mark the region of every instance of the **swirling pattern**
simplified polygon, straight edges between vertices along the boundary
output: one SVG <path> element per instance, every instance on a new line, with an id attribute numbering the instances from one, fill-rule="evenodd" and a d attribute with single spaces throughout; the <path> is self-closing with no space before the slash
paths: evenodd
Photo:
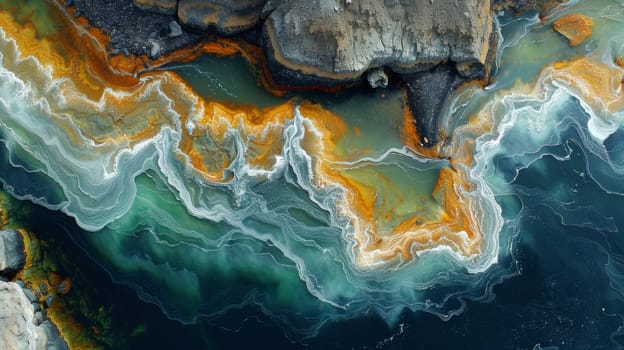
<path id="1" fill-rule="evenodd" d="M 168 316 L 184 322 L 219 318 L 248 305 L 255 305 L 296 337 L 312 337 L 326 323 L 374 312 L 393 325 L 405 309 L 428 311 L 446 319 L 463 312 L 466 300 L 491 300 L 493 286 L 519 271 L 512 252 L 523 215 L 512 198 L 516 178 L 549 154 L 560 160 L 571 156 L 570 132 L 587 159 L 587 177 L 609 193 L 624 194 L 620 179 L 624 171 L 622 153 L 622 69 L 616 61 L 624 52 L 616 27 L 592 8 L 573 4 L 560 9 L 542 23 L 532 17 L 517 19 L 503 14 L 497 19 L 501 38 L 492 85 L 485 89 L 464 85 L 447 104 L 443 123 L 450 136 L 431 158 L 413 142 L 413 124 L 402 114 L 383 115 L 390 127 L 363 127 L 367 122 L 340 115 L 340 109 L 294 100 L 263 108 L 215 101 L 201 96 L 177 74 L 165 68 L 133 77 L 111 72 L 96 40 L 53 5 L 50 29 L 19 24 L 10 8 L 0 12 L 0 105 L 1 181 L 15 197 L 29 200 L 73 217 L 89 234 L 75 238 L 116 280 L 134 287 L 143 299 L 158 304 Z M 548 22 L 574 9 L 594 18 L 594 30 L 581 55 L 548 27 Z M 552 200 L 544 203 L 561 214 L 565 225 L 593 225 L 610 232 L 619 230 L 617 221 L 595 214 L 580 216 L 587 208 L 571 205 L 564 191 L 552 191 Z M 533 60 L 535 39 L 552 43 L 537 63 Z M 610 276 L 619 275 L 617 258 L 610 263 Z M 55 44 L 62 32 L 71 36 Z M 387 98 L 381 105 L 403 102 Z"/>

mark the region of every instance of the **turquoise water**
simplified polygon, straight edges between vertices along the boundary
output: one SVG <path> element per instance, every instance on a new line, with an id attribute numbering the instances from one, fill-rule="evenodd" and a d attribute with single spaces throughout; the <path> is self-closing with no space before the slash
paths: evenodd
<path id="1" fill-rule="evenodd" d="M 622 202 L 624 195 L 624 119 L 621 106 L 614 102 L 611 109 L 584 94 L 591 92 L 580 73 L 570 82 L 558 69 L 542 69 L 553 62 L 587 56 L 621 74 L 613 61 L 624 53 L 624 35 L 620 29 L 624 8 L 618 1 L 574 2 L 540 21 L 532 14 L 516 17 L 502 12 L 497 18 L 502 39 L 491 85 L 484 89 L 466 86 L 448 102 L 443 122 L 453 139 L 442 151 L 456 159 L 472 143 L 474 163 L 456 165 L 473 185 L 464 195 L 480 205 L 474 208 L 484 240 L 481 255 L 465 257 L 450 248 L 428 250 L 408 262 L 396 262 L 364 269 L 357 261 L 355 222 L 341 211 L 343 188 L 316 185 L 315 155 L 302 145 L 314 130 L 306 124 L 310 117 L 294 110 L 281 129 L 281 163 L 267 176 L 256 176 L 242 155 L 247 148 L 244 129 L 235 129 L 224 141 L 204 138 L 214 151 L 225 148 L 235 156 L 228 167 L 232 181 L 210 181 L 194 173 L 177 150 L 183 129 L 177 105 L 185 99 L 155 88 L 135 103 L 155 104 L 149 111 L 162 115 L 157 134 L 147 140 L 94 145 L 86 141 L 92 129 L 71 128 L 71 121 L 103 113 L 101 109 L 72 110 L 63 104 L 61 84 L 46 76 L 44 68 L 24 73 L 9 40 L 3 34 L 0 79 L 0 177 L 6 190 L 20 200 L 28 200 L 54 211 L 41 216 L 44 221 L 56 215 L 72 218 L 77 224 L 65 223 L 72 238 L 117 283 L 111 288 L 131 288 L 143 300 L 162 310 L 162 328 L 171 327 L 174 343 L 193 348 L 207 346 L 227 347 L 228 340 L 246 334 L 240 346 L 263 342 L 277 346 L 429 348 L 622 348 L 623 307 Z M 440 171 L 450 166 L 446 160 L 429 160 L 402 147 L 403 91 L 391 88 L 383 93 L 357 89 L 337 96 L 304 95 L 341 116 L 347 130 L 336 146 L 341 159 L 331 166 L 364 182 L 385 177 L 390 181 L 372 181 L 371 187 L 383 194 L 398 219 L 418 211 L 427 220 L 436 218 L 439 210 L 430 194 Z M 267 107 L 285 102 L 262 91 L 243 59 L 203 57 L 192 63 L 167 67 L 189 82 L 199 95 L 209 99 Z M 550 22 L 562 14 L 582 12 L 594 18 L 593 36 L 575 49 L 550 28 Z M 134 341 L 134 348 L 150 344 L 148 334 Z M 77 148 L 67 129 L 85 137 Z M 385 232 L 398 223 L 389 220 L 379 225 Z M 397 193 L 409 199 L 400 207 Z M 364 155 L 351 151 L 372 148 Z M 480 129 L 473 126 L 487 120 Z"/>

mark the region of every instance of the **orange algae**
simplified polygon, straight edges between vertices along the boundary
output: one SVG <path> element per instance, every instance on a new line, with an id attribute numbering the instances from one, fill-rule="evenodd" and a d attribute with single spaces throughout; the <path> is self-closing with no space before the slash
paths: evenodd
<path id="1" fill-rule="evenodd" d="M 85 137 L 98 144 L 131 145 L 156 136 L 164 125 L 179 125 L 180 140 L 178 158 L 201 176 L 213 182 L 228 182 L 232 177 L 225 172 L 236 154 L 226 144 L 228 133 L 236 129 L 245 144 L 246 162 L 254 169 L 270 172 L 283 148 L 283 132 L 286 122 L 293 118 L 296 107 L 304 117 L 305 136 L 301 145 L 313 158 L 314 182 L 318 187 L 339 186 L 345 191 L 338 209 L 354 223 L 352 238 L 356 247 L 355 261 L 358 266 L 366 268 L 397 260 L 408 262 L 422 251 L 444 245 L 463 255 L 473 255 L 479 252 L 481 238 L 478 223 L 471 214 L 472 208 L 462 196 L 467 182 L 463 172 L 450 169 L 442 169 L 433 195 L 439 207 L 437 219 L 424 217 L 416 211 L 408 218 L 402 220 L 390 231 L 380 229 L 378 222 L 395 220 L 395 214 L 387 209 L 388 201 L 370 182 L 376 179 L 358 180 L 348 175 L 343 167 L 335 164 L 342 160 L 334 151 L 339 140 L 352 132 L 341 118 L 315 104 L 290 101 L 280 105 L 262 109 L 249 105 L 236 105 L 203 100 L 175 73 L 158 71 L 144 72 L 138 78 L 133 76 L 142 66 L 160 64 L 135 57 L 107 58 L 105 48 L 107 38 L 95 29 L 84 30 L 86 23 L 84 18 L 73 19 L 65 13 L 57 19 L 67 25 L 67 39 L 54 37 L 37 38 L 33 30 L 15 23 L 10 14 L 1 12 L 0 22 L 8 36 L 16 40 L 21 54 L 36 57 L 41 64 L 52 67 L 51 73 L 54 78 L 69 78 L 74 85 L 63 87 L 74 92 L 68 95 L 66 106 L 54 111 L 70 116 L 73 123 L 80 126 L 82 136 L 71 137 L 77 145 L 81 143 L 80 137 Z M 254 48 L 232 40 L 208 42 L 183 53 L 174 53 L 164 59 L 189 59 L 205 52 L 216 54 L 243 54 L 254 64 L 263 58 Z M 406 111 L 403 140 L 414 152 L 429 157 L 440 157 L 440 147 L 428 149 L 419 145 L 414 124 Z M 470 151 L 461 153 L 466 157 L 453 160 L 451 164 L 471 164 Z M 68 136 L 75 132 L 68 126 Z"/>
<path id="2" fill-rule="evenodd" d="M 591 35 L 591 28 L 593 25 L 592 19 L 582 14 L 569 14 L 555 20 L 553 24 L 553 28 L 562 35 L 567 38 L 571 46 L 576 46 L 580 44 Z"/>
<path id="3" fill-rule="evenodd" d="M 622 93 L 622 83 L 624 79 L 624 72 L 617 66 L 611 66 L 590 57 L 585 56 L 573 60 L 556 62 L 543 70 L 548 73 L 549 79 L 556 80 L 564 83 L 576 93 L 580 95 L 584 101 L 597 111 L 613 112 L 622 110 L 624 107 L 624 96 Z"/>
<path id="4" fill-rule="evenodd" d="M 41 245 L 45 243 L 38 240 L 33 232 L 20 228 L 16 230 L 23 236 L 26 255 L 26 263 L 23 269 L 17 274 L 16 279 L 22 280 L 28 288 L 34 292 L 40 305 L 45 308 L 48 317 L 57 328 L 62 338 L 68 345 L 70 349 L 100 349 L 103 347 L 89 338 L 88 334 L 84 328 L 69 312 L 65 300 L 58 291 L 59 284 L 64 283 L 68 286 L 65 294 L 69 293 L 71 283 L 69 277 L 62 280 L 60 275 L 53 271 L 57 269 L 54 263 L 46 260 L 43 255 Z M 45 307 L 45 302 L 48 297 L 54 297 L 54 302 L 49 307 Z"/>

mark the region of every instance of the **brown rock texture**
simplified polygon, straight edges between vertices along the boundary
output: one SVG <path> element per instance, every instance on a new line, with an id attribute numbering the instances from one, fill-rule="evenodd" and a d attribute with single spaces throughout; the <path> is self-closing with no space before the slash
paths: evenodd
<path id="1" fill-rule="evenodd" d="M 234 34 L 251 28 L 259 24 L 261 19 L 260 16 L 266 0 L 239 0 L 235 1 L 227 0 L 179 0 L 177 13 L 181 24 L 188 26 L 197 30 L 206 31 L 211 29 L 215 29 L 222 34 Z"/>
<path id="2" fill-rule="evenodd" d="M 581 14 L 570 14 L 557 19 L 553 24 L 553 29 L 568 39 L 570 46 L 576 46 L 580 44 L 591 35 L 591 28 L 593 25 L 592 19 Z"/>
<path id="3" fill-rule="evenodd" d="M 172 15 L 176 13 L 177 9 L 177 5 L 178 1 L 176 0 L 133 0 L 134 5 L 143 10 L 150 11 L 158 13 Z"/>

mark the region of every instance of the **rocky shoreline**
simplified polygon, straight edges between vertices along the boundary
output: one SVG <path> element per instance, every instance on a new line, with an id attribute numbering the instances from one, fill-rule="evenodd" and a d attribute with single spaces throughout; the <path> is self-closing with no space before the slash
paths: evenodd
<path id="1" fill-rule="evenodd" d="M 18 279 L 13 281 L 16 275 L 24 266 L 26 259 L 23 237 L 17 230 L 0 230 L 0 349 L 34 349 L 57 350 L 70 349 L 60 334 L 58 329 L 47 317 L 46 308 L 52 305 L 54 301 L 53 297 L 42 298 L 42 292 L 28 288 L 24 282 Z"/>
<path id="2" fill-rule="evenodd" d="M 447 0 L 402 2 L 397 0 L 238 0 L 60 0 L 77 17 L 84 16 L 90 25 L 98 28 L 111 38 L 107 48 L 109 55 L 144 56 L 154 59 L 200 42 L 208 36 L 230 37 L 235 36 L 260 46 L 264 53 L 271 80 L 280 86 L 293 87 L 334 87 L 346 84 L 355 85 L 368 83 L 372 88 L 384 88 L 392 78 L 404 83 L 408 91 L 408 106 L 414 118 L 421 144 L 429 148 L 438 143 L 438 118 L 447 96 L 463 81 L 474 79 L 486 80 L 495 45 L 496 32 L 493 19 L 493 6 L 538 7 L 554 1 L 542 0 L 496 1 L 468 0 Z"/>

